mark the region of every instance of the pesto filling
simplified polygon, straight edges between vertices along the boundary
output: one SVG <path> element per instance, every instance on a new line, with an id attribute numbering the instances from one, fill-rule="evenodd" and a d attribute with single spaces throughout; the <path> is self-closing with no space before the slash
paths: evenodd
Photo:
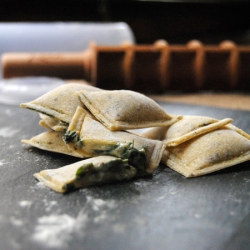
<path id="1" fill-rule="evenodd" d="M 132 178 L 136 175 L 137 171 L 134 167 L 130 166 L 127 159 L 123 159 L 117 158 L 118 159 L 111 160 L 107 162 L 103 162 L 96 165 L 92 163 L 88 163 L 83 165 L 76 171 L 75 175 L 75 179 L 74 181 L 63 186 L 64 191 L 71 191 L 78 188 L 99 184 L 115 181 L 127 180 Z"/>
<path id="2" fill-rule="evenodd" d="M 119 142 L 114 145 L 108 146 L 103 150 L 101 150 L 97 149 L 93 151 L 98 155 L 107 155 L 114 156 L 118 157 L 122 159 L 128 159 L 128 163 L 132 166 L 139 170 L 145 170 L 147 161 L 146 156 L 146 147 L 143 148 L 139 150 L 133 147 L 135 146 L 131 142 L 127 143 Z"/>
<path id="3" fill-rule="evenodd" d="M 80 139 L 76 131 L 66 131 L 66 132 L 63 137 L 63 140 L 67 143 L 78 141 L 80 140 Z"/>
<path id="4" fill-rule="evenodd" d="M 76 172 L 76 178 L 78 179 L 83 177 L 88 174 L 93 174 L 101 172 L 108 172 L 106 171 L 117 172 L 121 171 L 124 169 L 130 169 L 130 165 L 128 164 L 128 160 L 125 160 L 117 158 L 116 160 L 112 160 L 108 162 L 104 163 L 101 163 L 96 166 L 92 163 L 85 164 L 79 168 Z"/>
<path id="5" fill-rule="evenodd" d="M 134 147 L 134 143 L 130 142 L 109 142 L 105 144 L 101 143 L 97 143 L 93 142 L 94 143 L 90 146 L 89 142 L 85 144 L 84 141 L 79 136 L 76 131 L 67 131 L 63 137 L 63 140 L 67 143 L 74 143 L 74 146 L 75 150 L 80 147 L 87 152 L 92 154 L 96 156 L 97 155 L 105 155 L 114 156 L 123 159 L 128 159 L 128 163 L 132 166 L 139 170 L 145 171 L 144 170 L 146 169 L 147 165 L 146 150 L 148 149 L 145 147 L 143 147 L 139 150 L 135 148 Z"/>

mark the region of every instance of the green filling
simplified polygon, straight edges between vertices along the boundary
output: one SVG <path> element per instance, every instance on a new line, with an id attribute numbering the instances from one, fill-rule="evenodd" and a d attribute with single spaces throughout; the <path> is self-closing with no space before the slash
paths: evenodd
<path id="1" fill-rule="evenodd" d="M 73 183 L 68 183 L 70 184 L 65 184 L 67 185 L 63 186 L 63 189 L 67 191 L 68 192 L 75 190 L 76 187 L 75 186 Z"/>
<path id="2" fill-rule="evenodd" d="M 134 147 L 133 143 L 125 143 L 119 142 L 114 145 L 109 146 L 104 149 L 106 150 L 94 150 L 94 152 L 98 155 L 109 155 L 118 157 L 124 159 L 128 159 L 128 163 L 137 169 L 141 170 L 145 170 L 147 161 L 146 156 L 146 147 L 143 148 L 139 150 L 135 148 Z"/>
<path id="3" fill-rule="evenodd" d="M 132 166 L 139 170 L 145 171 L 147 165 L 146 152 L 147 148 L 145 147 L 139 150 L 135 148 L 134 147 L 134 143 L 130 142 L 120 142 L 116 143 L 112 142 L 109 142 L 109 144 L 93 144 L 90 152 L 87 152 L 96 155 L 108 155 L 117 157 L 123 159 L 128 159 L 128 163 Z M 75 150 L 76 150 L 81 147 L 87 151 L 88 151 L 87 147 L 84 148 L 84 141 L 80 139 L 80 138 L 76 131 L 68 131 L 63 135 L 63 140 L 67 143 L 74 143 L 74 146 Z"/>
<path id="4" fill-rule="evenodd" d="M 133 166 L 134 167 L 139 170 L 143 170 L 143 172 L 146 168 L 147 163 L 146 154 L 146 149 L 145 147 L 139 150 L 138 150 L 134 148 L 133 147 L 130 151 L 129 149 L 129 155 L 128 160 L 129 164 Z"/>
<path id="5" fill-rule="evenodd" d="M 118 142 L 118 143 L 111 145 L 109 145 L 105 146 L 105 149 L 94 149 L 94 153 L 100 155 L 110 155 L 122 158 L 128 158 L 128 150 L 134 145 L 131 143 L 126 143 Z"/>
<path id="6" fill-rule="evenodd" d="M 80 139 L 76 132 L 77 131 L 68 131 L 64 134 L 63 139 L 66 143 L 68 143 L 73 142 L 77 140 L 78 141 Z"/>
<path id="7" fill-rule="evenodd" d="M 76 173 L 76 178 L 80 178 L 82 177 L 87 173 L 93 170 L 94 168 L 94 167 L 93 163 L 87 163 L 89 164 L 85 164 L 78 169 Z"/>
<path id="8" fill-rule="evenodd" d="M 79 168 L 76 172 L 76 178 L 78 179 L 83 177 L 88 174 L 95 174 L 99 172 L 107 172 L 109 171 L 114 172 L 118 172 L 123 170 L 124 169 L 130 169 L 130 167 L 128 163 L 128 160 L 125 159 L 125 160 L 117 158 L 118 159 L 112 160 L 110 161 L 105 163 L 101 163 L 96 166 L 92 165 L 94 164 L 92 163 L 85 164 Z"/>
<path id="9" fill-rule="evenodd" d="M 76 131 L 68 131 L 64 134 L 63 139 L 64 140 L 66 144 L 73 143 L 74 143 L 74 147 L 76 151 L 78 148 L 83 146 L 83 142 L 78 135 Z"/>
<path id="10" fill-rule="evenodd" d="M 66 184 L 63 188 L 66 191 L 71 191 L 78 188 L 83 187 L 115 181 L 127 180 L 132 178 L 136 175 L 137 171 L 136 169 L 130 166 L 127 159 L 116 158 L 107 162 L 103 162 L 96 165 L 92 163 L 88 163 L 81 166 L 76 172 L 76 177 L 74 182 Z"/>

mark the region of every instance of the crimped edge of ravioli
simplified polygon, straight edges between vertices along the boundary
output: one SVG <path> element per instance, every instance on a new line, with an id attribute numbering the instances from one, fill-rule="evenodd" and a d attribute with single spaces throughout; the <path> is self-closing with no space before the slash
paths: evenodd
<path id="1" fill-rule="evenodd" d="M 226 127 L 237 132 L 243 136 L 250 140 L 250 135 L 241 129 L 232 124 L 228 124 L 227 126 L 226 124 Z"/>
<path id="2" fill-rule="evenodd" d="M 32 103 L 21 103 L 20 106 L 21 108 L 25 108 L 44 114 L 50 116 L 55 119 L 57 119 L 64 122 L 68 124 L 70 121 L 72 117 L 70 115 L 64 114 L 62 112 L 49 108 L 39 105 Z"/>
<path id="3" fill-rule="evenodd" d="M 172 169 L 188 178 L 201 176 L 230 167 L 231 167 L 244 162 L 250 160 L 250 151 L 245 152 L 244 154 L 222 162 L 208 166 L 204 168 L 191 171 L 188 168 L 186 164 L 182 162 L 182 160 L 177 157 L 173 154 L 171 153 L 169 157 L 168 155 L 168 150 L 164 151 L 163 156 L 161 161 L 165 164 Z"/>
<path id="4" fill-rule="evenodd" d="M 46 121 L 42 120 L 40 120 L 39 123 L 40 126 L 45 128 L 49 130 L 52 130 L 58 132 L 63 132 L 67 130 L 67 126 L 61 125 L 55 125 L 51 126 L 46 123 Z"/>
<path id="5" fill-rule="evenodd" d="M 146 168 L 147 173 L 153 173 L 159 165 L 163 154 L 166 147 L 166 145 L 165 143 L 160 141 L 156 141 L 151 157 L 149 162 L 148 165 L 147 170 Z"/>
<path id="6" fill-rule="evenodd" d="M 163 110 L 161 111 L 166 113 L 166 119 L 160 119 L 153 121 L 138 123 L 138 121 L 129 123 L 124 121 L 115 121 L 112 116 L 106 114 L 106 116 L 103 115 L 98 107 L 94 106 L 92 102 L 90 102 L 88 98 L 81 91 L 76 92 L 80 99 L 83 103 L 98 120 L 110 130 L 113 131 L 127 130 L 134 129 L 146 128 L 160 126 L 169 126 L 173 124 L 182 118 L 184 116 L 178 115 L 171 115 L 167 113 Z"/>
<path id="7" fill-rule="evenodd" d="M 33 175 L 37 180 L 41 182 L 46 186 L 57 192 L 61 193 L 65 193 L 65 192 L 59 184 L 60 183 L 50 181 L 44 177 L 41 173 L 42 171 L 41 172 L 33 174 Z"/>
<path id="8" fill-rule="evenodd" d="M 54 129 L 53 129 L 49 126 L 47 124 L 44 120 L 40 120 L 39 123 L 40 126 L 46 129 L 51 130 L 56 130 Z"/>
<path id="9" fill-rule="evenodd" d="M 180 144 L 198 136 L 206 133 L 217 129 L 222 127 L 234 121 L 230 118 L 225 118 L 225 119 L 217 121 L 217 122 L 209 124 L 209 125 L 202 127 L 200 127 L 192 131 L 177 138 L 166 139 L 165 141 L 167 146 L 170 147 L 178 146 Z"/>
<path id="10" fill-rule="evenodd" d="M 50 116 L 43 114 L 40 113 L 39 115 L 41 119 L 39 122 L 39 125 L 49 130 L 58 131 L 63 131 L 65 132 L 69 126 L 64 123 L 58 120 L 53 118 Z"/>
<path id="11" fill-rule="evenodd" d="M 58 153 L 64 154 L 80 158 L 84 158 L 83 156 L 76 151 L 69 149 L 67 145 L 63 142 L 62 136 L 65 134 L 62 132 L 52 131 L 48 131 L 42 133 L 35 136 L 30 139 L 24 139 L 20 141 L 23 143 L 38 148 L 42 150 Z M 57 145 L 53 144 L 53 141 L 57 143 Z M 48 138 L 47 142 L 44 138 Z M 87 156 L 85 157 L 90 157 L 88 156 Z"/>
<path id="12" fill-rule="evenodd" d="M 182 116 L 175 115 L 171 115 L 171 119 L 169 120 L 161 120 L 163 121 L 158 120 L 155 122 L 144 122 L 143 124 L 133 123 L 129 123 L 118 121 L 113 122 L 108 126 L 107 126 L 111 131 L 124 130 L 136 129 L 153 127 L 162 126 L 169 126 L 173 124 L 182 118 Z M 102 120 L 105 120 L 105 117 L 102 117 Z M 107 124 L 106 122 L 105 124 Z"/>

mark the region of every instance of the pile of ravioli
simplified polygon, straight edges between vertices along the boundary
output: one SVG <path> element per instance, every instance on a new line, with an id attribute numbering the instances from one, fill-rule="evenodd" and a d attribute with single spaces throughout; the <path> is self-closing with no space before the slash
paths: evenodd
<path id="1" fill-rule="evenodd" d="M 221 120 L 204 116 L 186 116 L 169 114 L 153 100 L 143 94 L 128 90 L 104 90 L 82 83 L 72 83 L 63 85 L 28 103 L 23 103 L 19 106 L 38 112 L 41 119 L 38 124 L 46 128 L 45 132 L 22 142 L 31 146 L 44 150 L 73 156 L 77 159 L 75 163 L 55 169 L 45 169 L 33 175 L 40 181 L 55 191 L 63 193 L 77 189 L 107 183 L 128 180 L 133 178 L 150 175 L 154 172 L 161 162 L 186 177 L 194 177 L 203 175 L 250 160 L 250 135 L 232 124 L 233 119 L 227 118 Z M 147 129 L 139 133 L 138 129 Z"/>

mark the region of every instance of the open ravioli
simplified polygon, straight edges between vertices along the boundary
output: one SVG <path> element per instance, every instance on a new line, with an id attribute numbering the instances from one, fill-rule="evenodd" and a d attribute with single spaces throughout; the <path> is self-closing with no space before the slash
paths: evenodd
<path id="1" fill-rule="evenodd" d="M 167 147 L 162 158 L 162 162 L 171 168 L 187 177 L 193 177 L 203 175 L 241 163 L 250 159 L 250 140 L 235 130 L 225 127 L 224 127 L 199 136 L 189 140 L 175 147 Z"/>
<path id="2" fill-rule="evenodd" d="M 76 189 L 118 181 L 128 180 L 136 176 L 137 170 L 133 167 L 129 165 L 127 160 L 125 160 L 111 156 L 98 156 L 91 158 L 87 159 L 56 169 L 52 169 L 44 170 L 38 173 L 35 173 L 34 176 L 40 181 L 55 191 L 63 193 Z"/>
<path id="3" fill-rule="evenodd" d="M 37 148 L 48 151 L 74 156 L 76 157 L 83 158 L 83 155 L 74 150 L 71 150 L 64 142 L 62 138 L 64 134 L 64 132 L 48 131 L 49 132 L 44 132 L 36 136 L 35 136 L 28 140 L 22 140 L 22 143 L 24 143 Z"/>
<path id="4" fill-rule="evenodd" d="M 168 115 L 155 101 L 140 93 L 128 90 L 109 90 L 105 91 L 88 92 L 80 91 L 77 93 L 83 103 L 97 119 L 102 123 L 110 130 L 123 130 L 134 129 L 158 126 L 166 126 L 172 124 L 182 117 L 178 116 Z"/>
<path id="5" fill-rule="evenodd" d="M 75 112 L 77 107 L 79 106 L 83 107 L 83 104 L 75 94 L 78 91 L 99 91 L 100 89 L 94 87 L 83 83 L 67 83 L 69 84 L 62 85 L 58 87 L 36 99 L 28 103 L 24 103 L 20 104 L 20 107 L 30 109 L 47 115 L 52 117 L 65 123 L 70 123 L 71 119 Z"/>
<path id="6" fill-rule="evenodd" d="M 146 169 L 144 169 L 147 173 L 152 173 L 158 166 L 162 155 L 165 148 L 164 142 L 149 139 L 124 131 L 111 131 L 99 122 L 87 116 L 86 116 L 82 125 L 81 130 L 79 135 L 73 131 L 68 130 L 64 138 L 64 139 L 67 144 L 72 150 L 76 150 L 80 154 L 88 154 L 88 153 L 93 155 L 108 154 L 114 155 L 118 157 L 123 157 L 123 155 L 131 154 L 132 159 L 131 160 L 135 164 L 137 168 L 142 170 L 144 163 L 144 153 L 146 157 Z"/>
<path id="7" fill-rule="evenodd" d="M 217 129 L 225 126 L 233 121 L 231 118 L 226 118 L 222 120 L 218 120 L 210 117 L 202 116 L 183 116 L 183 118 L 170 126 L 153 128 L 141 134 L 144 137 L 152 139 L 163 140 L 165 141 L 167 146 L 176 146 L 195 137 Z"/>

